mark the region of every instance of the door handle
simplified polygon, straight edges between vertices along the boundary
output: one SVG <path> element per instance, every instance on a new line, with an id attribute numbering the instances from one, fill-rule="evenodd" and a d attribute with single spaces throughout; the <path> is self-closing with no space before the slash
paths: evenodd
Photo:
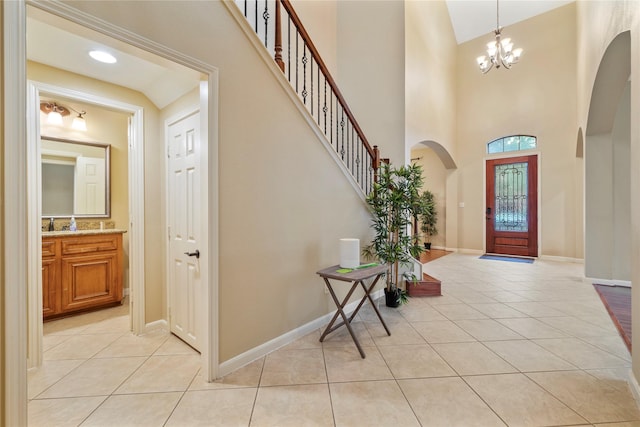
<path id="1" fill-rule="evenodd" d="M 198 258 L 199 260 L 200 254 L 199 250 L 195 249 L 197 250 L 194 252 L 184 252 L 184 254 L 190 256 L 190 257 L 195 256 L 197 260 Z"/>

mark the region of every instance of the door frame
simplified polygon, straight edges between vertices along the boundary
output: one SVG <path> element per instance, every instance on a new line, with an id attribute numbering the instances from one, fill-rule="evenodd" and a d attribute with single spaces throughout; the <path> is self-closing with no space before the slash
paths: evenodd
<path id="1" fill-rule="evenodd" d="M 539 259 L 541 252 L 541 191 L 541 172 L 540 168 L 541 162 L 541 154 L 539 150 L 525 150 L 521 151 L 518 151 L 493 155 L 485 155 L 483 159 L 483 202 L 482 214 L 483 230 L 483 253 L 486 253 L 487 249 L 487 230 L 486 211 L 487 205 L 486 200 L 487 178 L 487 162 L 491 160 L 507 159 L 528 156 L 536 156 L 537 160 L 537 201 L 536 199 L 537 207 L 537 256 Z"/>
<path id="2" fill-rule="evenodd" d="M 28 281 L 28 368 L 41 366 L 43 353 L 42 344 L 43 327 L 42 312 L 42 267 L 41 250 L 42 240 L 41 220 L 42 216 L 41 197 L 41 172 L 40 157 L 41 153 L 40 134 L 39 105 L 41 92 L 72 99 L 91 104 L 114 109 L 131 115 L 128 128 L 128 190 L 129 212 L 128 225 L 130 266 L 129 271 L 130 311 L 132 330 L 134 334 L 138 335 L 145 331 L 145 305 L 133 302 L 144 301 L 145 292 L 144 255 L 144 120 L 142 107 L 71 89 L 35 81 L 27 81 L 27 111 L 36 113 L 27 115 L 27 171 L 35 171 L 35 174 L 28 174 L 27 204 L 30 205 L 28 223 L 28 244 L 29 250 L 27 264 L 29 280 Z"/>
<path id="3" fill-rule="evenodd" d="M 1 159 L 3 168 L 2 184 L 4 197 L 12 201 L 1 206 L 3 216 L 2 221 L 3 245 L 1 251 L 4 261 L 0 266 L 5 291 L 0 294 L 0 302 L 5 315 L 0 320 L 0 346 L 2 350 L 0 357 L 0 404 L 4 410 L 0 417 L 0 424 L 11 425 L 27 425 L 27 344 L 24 338 L 27 333 L 27 290 L 24 284 L 28 281 L 27 250 L 27 170 L 26 105 L 27 101 L 26 50 L 26 3 L 22 1 L 0 2 L 2 10 L 3 76 L 2 112 L 3 154 Z M 39 2 L 31 1 L 32 5 L 151 52 L 200 71 L 207 76 L 207 91 L 201 94 L 201 111 L 212 129 L 218 129 L 218 70 L 213 66 L 191 58 L 75 9 L 71 6 L 60 2 Z M 219 368 L 218 355 L 218 272 L 219 223 L 218 206 L 218 132 L 206 132 L 208 178 L 207 182 L 209 221 L 208 251 L 210 267 L 205 303 L 208 308 L 206 319 L 208 341 L 202 356 L 204 378 L 210 381 L 216 377 Z"/>
<path id="4" fill-rule="evenodd" d="M 201 105 L 183 108 L 179 113 L 174 114 L 164 120 L 164 130 L 165 142 L 164 147 L 166 155 L 164 164 L 165 178 L 165 227 L 168 236 L 171 222 L 170 211 L 170 180 L 171 176 L 169 150 L 169 129 L 171 125 L 194 114 L 199 114 L 200 140 L 200 162 L 199 166 L 200 184 L 202 199 L 200 219 L 200 231 L 203 246 L 207 247 L 208 225 L 208 211 L 206 190 L 207 186 L 207 159 L 206 155 L 207 151 L 205 135 L 207 131 L 206 123 L 204 123 Z M 170 283 L 171 277 L 170 272 L 172 262 L 170 248 L 171 241 L 168 237 L 165 258 L 166 298 L 166 310 L 169 318 L 172 313 L 173 301 L 171 295 Z M 197 334 L 206 333 L 206 329 L 207 317 L 203 314 L 207 311 L 203 303 L 204 298 L 198 301 L 199 308 L 196 319 L 198 327 Z M 206 290 L 209 267 L 209 259 L 206 255 L 199 258 L 200 275 L 202 279 L 202 288 Z M 201 340 L 201 352 L 205 349 L 206 338 L 198 336 L 196 340 Z M 203 81 L 201 85 L 201 92 L 206 89 L 207 82 Z M 168 317 L 167 322 L 168 329 L 171 334 L 171 321 Z"/>

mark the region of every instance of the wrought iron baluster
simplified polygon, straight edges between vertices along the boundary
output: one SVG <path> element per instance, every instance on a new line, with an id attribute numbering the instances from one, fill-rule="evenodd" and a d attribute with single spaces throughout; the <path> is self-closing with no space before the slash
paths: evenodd
<path id="1" fill-rule="evenodd" d="M 312 118 L 314 114 L 314 104 L 313 99 L 314 101 L 313 95 L 314 97 L 313 88 L 313 65 L 314 59 L 313 61 L 313 56 L 311 56 L 310 69 L 310 82 L 311 80 L 310 89 L 310 97 L 311 103 L 310 101 L 311 112 Z"/>
<path id="2" fill-rule="evenodd" d="M 327 84 L 326 79 L 325 77 L 324 88 L 324 104 L 323 108 L 324 118 L 324 130 L 325 136 L 327 133 L 327 110 L 328 112 L 327 103 Z"/>
<path id="3" fill-rule="evenodd" d="M 287 21 L 288 23 L 287 37 L 288 37 L 287 45 L 288 57 L 288 63 L 287 67 L 288 75 L 288 81 L 291 82 L 291 18 L 289 17 Z M 281 0 L 276 0 L 279 1 Z"/>
<path id="4" fill-rule="evenodd" d="M 264 22 L 264 39 L 265 47 L 268 48 L 268 24 L 269 16 L 268 5 L 268 1 L 265 1 L 265 8 L 262 15 Z"/>
<path id="5" fill-rule="evenodd" d="M 302 59 L 303 69 L 303 90 L 302 92 L 303 102 L 306 106 L 307 90 L 307 79 L 306 75 L 307 71 L 307 61 L 308 63 L 307 55 L 307 51 L 306 53 L 307 48 L 306 44 L 303 44 L 303 55 Z"/>

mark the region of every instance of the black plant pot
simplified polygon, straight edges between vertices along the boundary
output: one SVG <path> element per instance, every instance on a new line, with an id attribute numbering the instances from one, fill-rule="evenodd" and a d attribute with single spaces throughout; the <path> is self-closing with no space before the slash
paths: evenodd
<path id="1" fill-rule="evenodd" d="M 384 287 L 386 305 L 387 307 L 391 307 L 395 308 L 399 306 L 400 304 L 400 294 L 401 290 L 398 288 L 394 288 L 390 290 Z"/>
<path id="2" fill-rule="evenodd" d="M 426 242 L 425 241 L 424 246 L 426 250 L 430 250 L 431 248 L 431 242 Z"/>

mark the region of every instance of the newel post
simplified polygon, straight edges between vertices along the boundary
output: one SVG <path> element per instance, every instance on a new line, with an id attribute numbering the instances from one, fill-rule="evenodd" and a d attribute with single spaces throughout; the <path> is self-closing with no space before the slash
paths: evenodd
<path id="1" fill-rule="evenodd" d="M 274 49 L 275 53 L 274 59 L 277 64 L 280 68 L 282 72 L 286 71 L 284 62 L 282 58 L 282 45 L 281 22 L 281 0 L 276 0 L 275 9 L 275 45 Z"/>
<path id="2" fill-rule="evenodd" d="M 380 152 L 377 145 L 374 145 L 373 149 L 373 153 L 372 164 L 374 172 L 374 182 L 378 182 L 378 173 L 380 166 L 381 159 L 380 158 Z"/>

